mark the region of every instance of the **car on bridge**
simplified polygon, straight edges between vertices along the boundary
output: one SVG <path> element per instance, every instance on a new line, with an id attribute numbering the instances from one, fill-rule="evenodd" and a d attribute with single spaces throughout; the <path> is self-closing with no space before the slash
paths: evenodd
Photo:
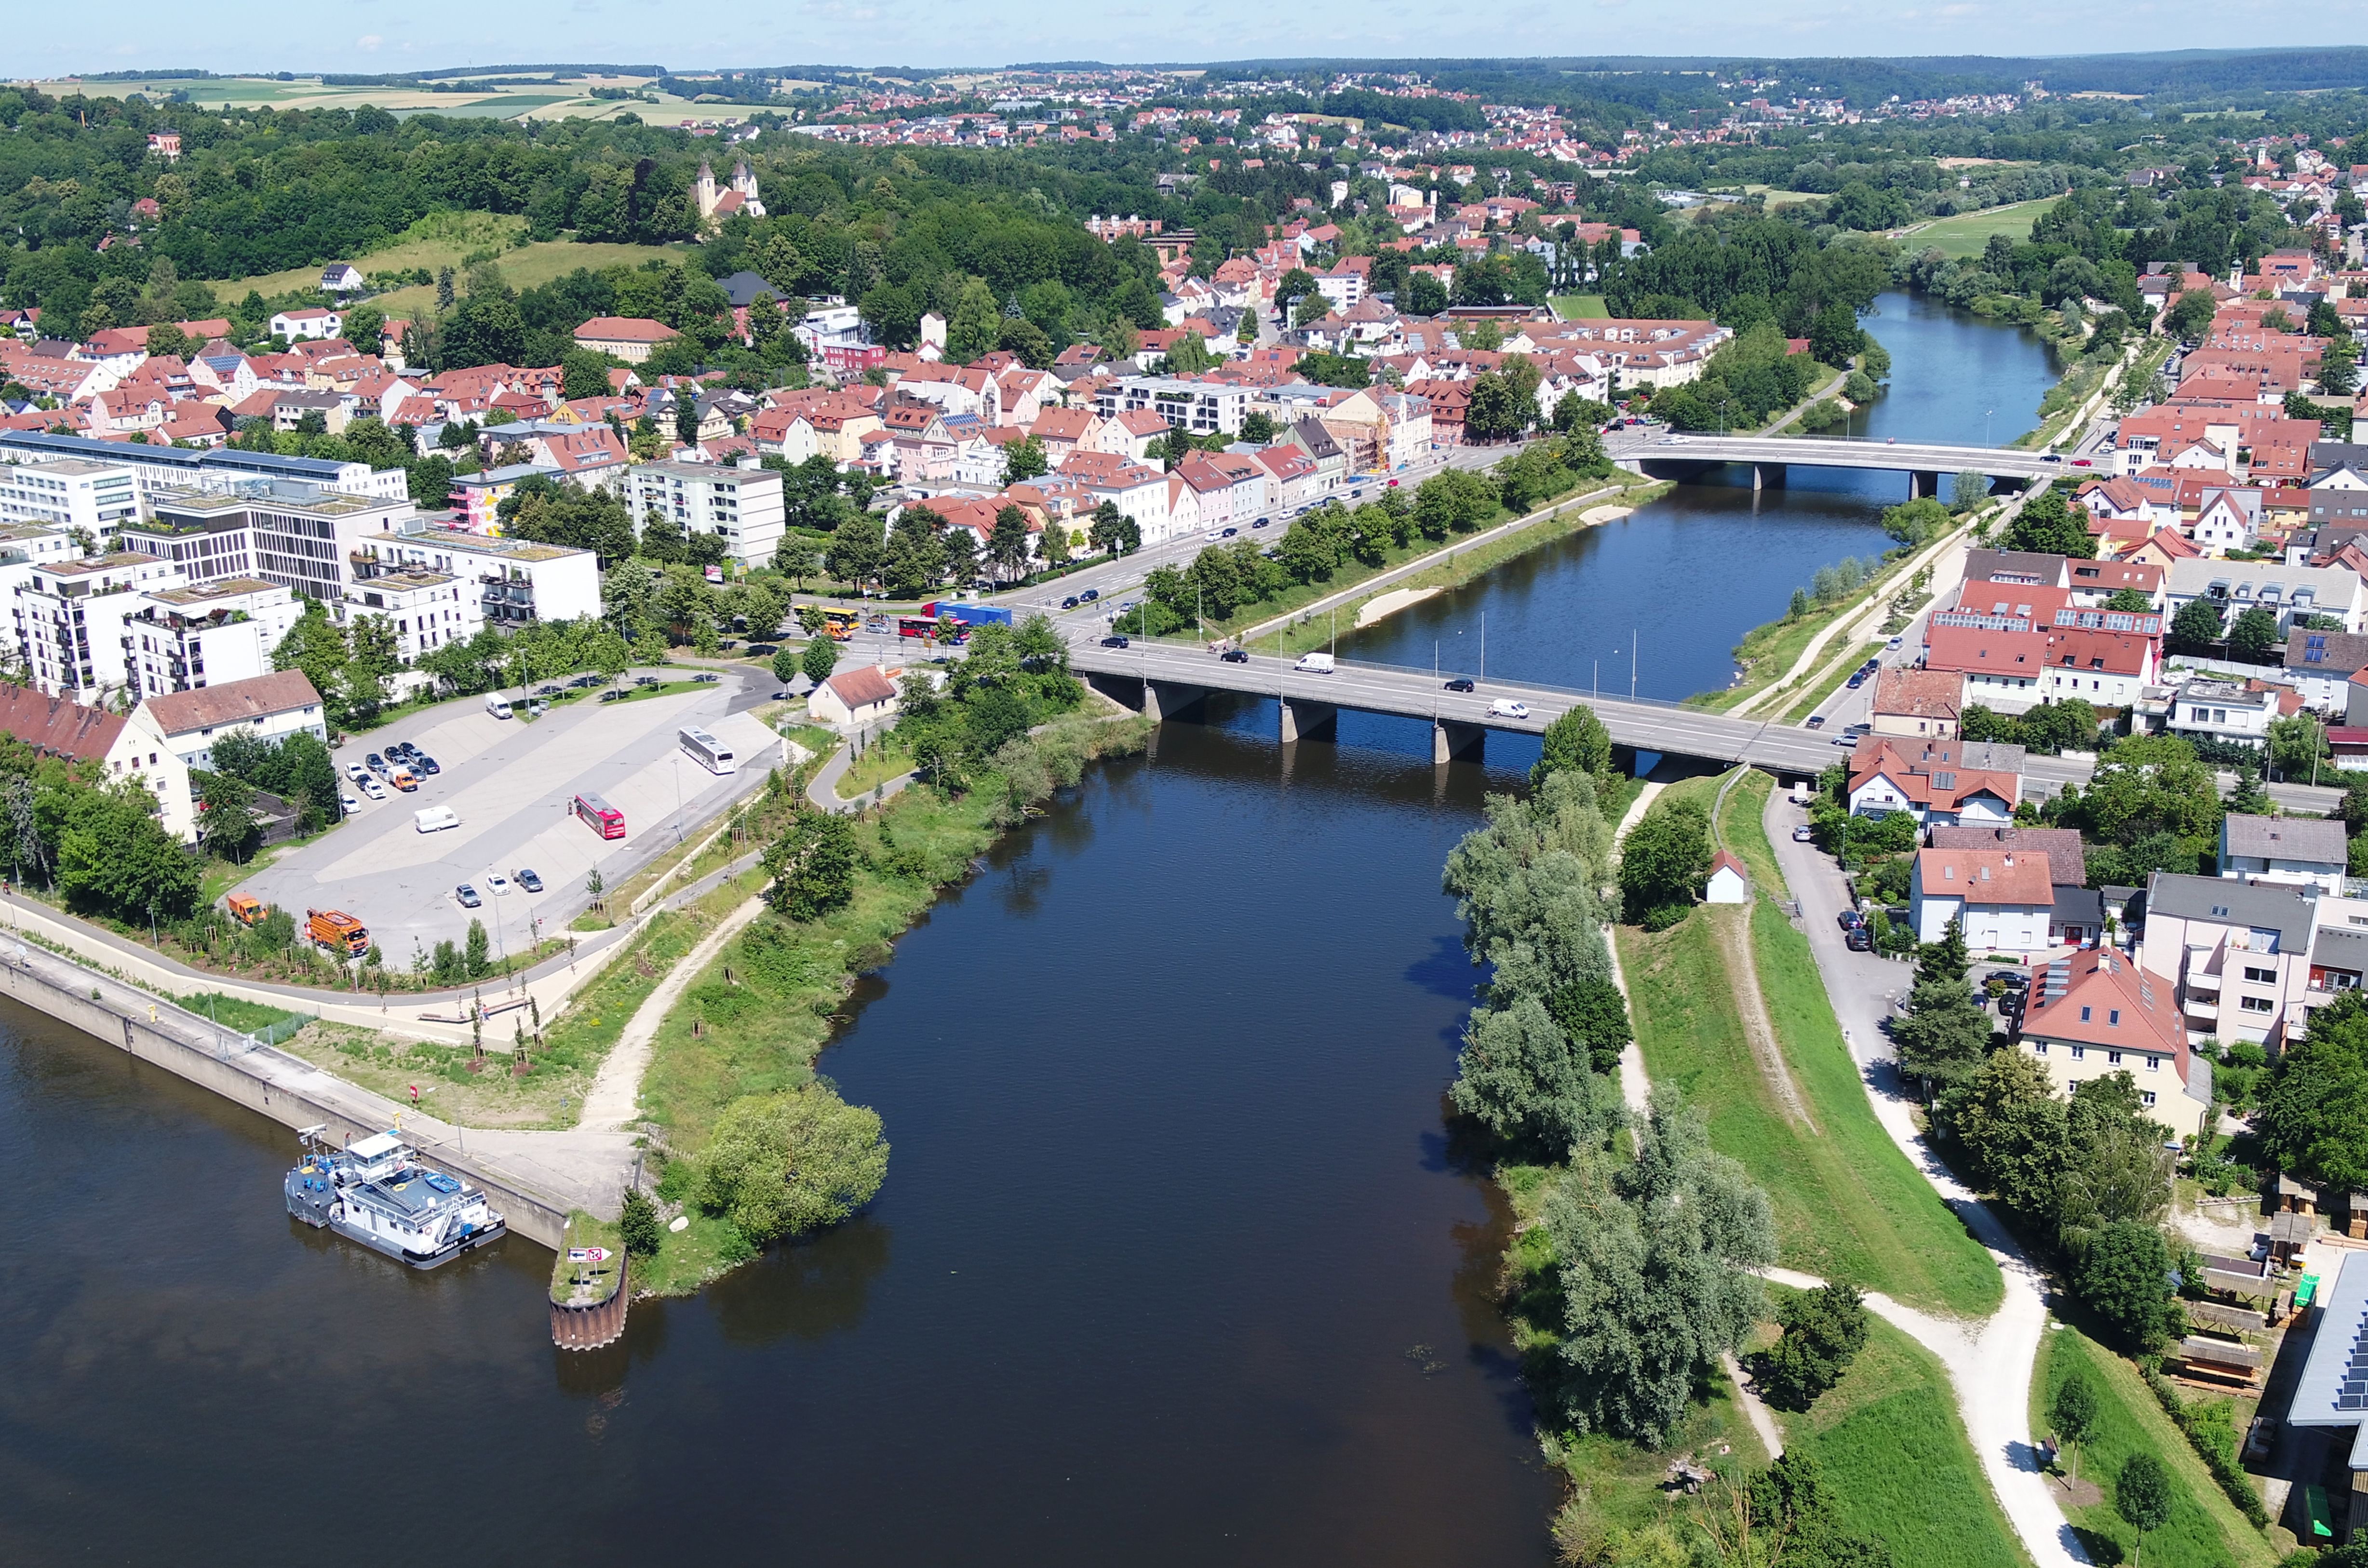
<path id="1" fill-rule="evenodd" d="M 1221 653 L 1219 656 L 1223 662 L 1245 664 L 1250 663 L 1250 656 L 1245 649 L 1229 649 Z"/>
<path id="2" fill-rule="evenodd" d="M 1487 711 L 1491 717 L 1524 720 L 1530 717 L 1530 710 L 1525 703 L 1510 699 L 1498 699 L 1492 701 Z"/>
<path id="3" fill-rule="evenodd" d="M 1475 685 L 1472 677 L 1450 677 L 1442 684 L 1445 690 L 1468 693 L 1475 690 Z"/>
<path id="4" fill-rule="evenodd" d="M 1131 645 L 1129 638 L 1122 634 L 1113 634 L 1100 639 L 1100 645 L 1109 648 L 1125 649 Z"/>

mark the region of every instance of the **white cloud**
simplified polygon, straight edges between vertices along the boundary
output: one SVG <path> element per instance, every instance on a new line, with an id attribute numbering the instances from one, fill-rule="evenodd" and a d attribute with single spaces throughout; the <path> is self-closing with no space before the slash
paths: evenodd
<path id="1" fill-rule="evenodd" d="M 380 34 L 367 34 L 356 40 L 356 47 L 365 51 L 376 51 L 383 41 Z"/>

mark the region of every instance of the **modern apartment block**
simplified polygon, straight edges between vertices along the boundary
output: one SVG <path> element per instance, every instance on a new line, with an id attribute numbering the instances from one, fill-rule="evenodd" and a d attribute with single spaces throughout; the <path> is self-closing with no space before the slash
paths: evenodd
<path id="1" fill-rule="evenodd" d="M 146 698 L 256 678 L 272 671 L 271 653 L 301 617 L 302 608 L 289 589 L 254 578 L 225 578 L 154 590 L 138 597 L 125 610 L 120 625 L 128 687 L 134 698 Z"/>
<path id="2" fill-rule="evenodd" d="M 63 533 L 79 528 L 96 541 L 111 542 L 120 526 L 139 516 L 138 482 L 133 471 L 124 464 L 63 458 L 36 462 L 0 464 L 0 521 L 34 525 Z"/>
<path id="3" fill-rule="evenodd" d="M 376 585 L 385 574 L 422 572 L 449 574 L 474 586 L 481 624 L 515 624 L 535 619 L 564 620 L 601 615 L 600 579 L 597 557 L 589 551 L 449 528 L 415 517 L 394 534 L 374 538 L 364 546 L 359 566 L 361 592 L 381 591 Z"/>
<path id="4" fill-rule="evenodd" d="M 770 564 L 786 525 L 781 475 L 767 469 L 720 464 L 666 461 L 635 465 L 631 472 L 629 500 L 637 528 L 649 512 L 655 509 L 691 534 L 705 532 L 723 538 L 725 557 L 746 568 Z"/>

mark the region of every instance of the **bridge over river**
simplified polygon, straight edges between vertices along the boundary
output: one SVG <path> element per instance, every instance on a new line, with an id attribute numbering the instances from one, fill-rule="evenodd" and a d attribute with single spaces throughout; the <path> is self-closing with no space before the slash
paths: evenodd
<path id="1" fill-rule="evenodd" d="M 1247 663 L 1229 663 L 1198 647 L 1136 640 L 1124 650 L 1087 643 L 1071 648 L 1071 665 L 1099 689 L 1162 722 L 1181 716 L 1214 690 L 1279 699 L 1281 743 L 1334 738 L 1342 708 L 1429 721 L 1435 764 L 1481 756 L 1489 732 L 1534 735 L 1572 706 L 1588 705 L 1603 721 L 1615 744 L 1729 764 L 1748 762 L 1785 778 L 1811 778 L 1845 755 L 1837 736 L 1762 718 L 1738 718 L 1668 702 L 1610 696 L 1518 681 L 1486 680 L 1475 693 L 1449 692 L 1433 672 L 1342 660 L 1329 676 L 1300 671 L 1287 659 L 1256 654 Z M 2027 794 L 2052 795 L 2068 782 L 2086 782 L 2092 766 L 2075 759 L 2033 755 L 2023 769 Z M 2324 813 L 2341 799 L 2339 790 L 2282 783 L 2269 786 L 2271 795 L 2288 810 Z M 1526 704 L 1524 719 L 1492 715 L 1489 704 L 1499 698 Z"/>
<path id="2" fill-rule="evenodd" d="M 1795 465 L 1907 472 L 1912 496 L 1936 495 L 1943 475 L 1972 471 L 1995 481 L 2027 482 L 2094 472 L 2064 458 L 2021 449 L 1840 437 L 1671 435 L 1637 441 L 1614 440 L 1607 445 L 1611 456 L 1657 478 L 1691 478 L 1710 468 L 1731 463 L 1751 467 L 1755 489 L 1782 483 L 1786 469 Z"/>

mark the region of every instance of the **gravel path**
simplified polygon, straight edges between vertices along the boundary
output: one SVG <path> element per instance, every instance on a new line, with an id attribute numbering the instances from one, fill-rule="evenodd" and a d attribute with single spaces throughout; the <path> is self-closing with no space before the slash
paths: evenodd
<path id="1" fill-rule="evenodd" d="M 579 1126 L 591 1131 L 622 1130 L 640 1119 L 639 1091 L 658 1028 L 689 985 L 729 941 L 765 907 L 761 897 L 752 897 L 727 915 L 690 952 L 678 961 L 642 1004 L 602 1063 L 584 1100 Z"/>

